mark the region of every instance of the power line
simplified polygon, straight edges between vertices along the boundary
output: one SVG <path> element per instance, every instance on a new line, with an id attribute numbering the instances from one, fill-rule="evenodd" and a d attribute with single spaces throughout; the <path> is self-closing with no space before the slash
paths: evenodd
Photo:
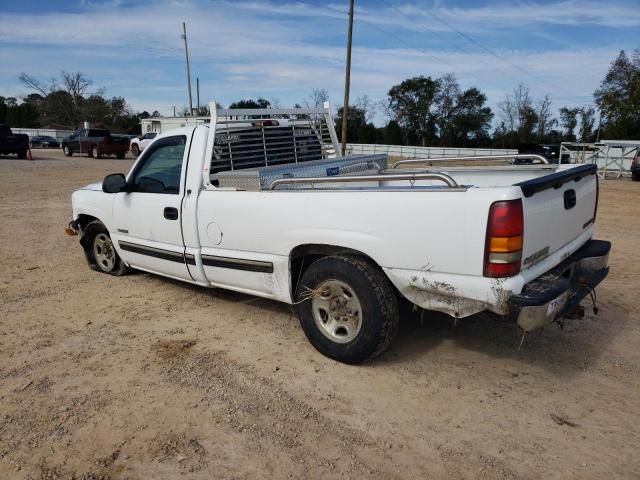
<path id="1" fill-rule="evenodd" d="M 443 58 L 430 53 L 419 47 L 410 44 L 398 36 L 379 27 L 361 18 L 357 18 L 356 22 L 362 23 L 374 29 L 395 40 L 401 44 L 413 50 L 419 51 L 422 55 L 437 61 L 444 63 L 455 69 L 457 67 Z M 337 9 L 320 4 L 315 4 L 302 0 L 298 0 L 298 3 L 305 4 L 314 7 L 319 7 L 334 13 L 341 13 L 348 16 L 348 12 Z"/>
<path id="2" fill-rule="evenodd" d="M 425 10 L 427 14 L 434 18 L 454 32 L 471 43 L 477 46 L 505 64 L 520 71 L 531 78 L 544 84 L 553 91 L 554 90 L 558 90 L 558 87 L 548 84 L 546 80 L 533 74 L 522 67 L 500 56 L 480 42 L 476 40 L 472 37 L 459 30 L 434 13 L 428 10 Z M 573 96 L 567 92 L 566 92 L 560 91 L 567 96 Z"/>
<path id="3" fill-rule="evenodd" d="M 471 43 L 476 45 L 497 59 L 510 67 L 518 70 L 540 83 L 544 84 L 553 91 L 558 91 L 567 97 L 580 98 L 587 98 L 587 95 L 577 96 L 571 93 L 560 90 L 557 86 L 553 86 L 541 78 L 529 72 L 524 68 L 501 57 L 483 44 L 462 32 L 447 22 L 431 12 L 427 11 L 425 12 Z M 454 65 L 445 59 L 428 52 L 421 48 L 411 44 L 404 40 L 396 34 L 389 32 L 359 17 L 356 21 L 364 24 L 374 29 L 395 40 L 399 43 L 407 47 L 420 53 L 424 56 L 446 64 L 457 70 L 459 66 Z M 329 11 L 333 13 L 339 13 L 347 16 L 349 12 L 320 4 L 315 4 L 305 0 L 297 0 L 297 3 L 301 3 L 316 8 L 321 8 Z M 465 50 L 456 44 L 447 40 L 422 24 L 419 24 L 426 30 L 437 35 L 458 50 L 466 54 L 474 55 L 473 53 Z M 508 70 L 504 70 L 509 77 L 521 83 L 522 79 L 515 76 Z M 399 13 L 412 22 L 416 20 L 407 16 L 392 6 L 392 9 Z"/>

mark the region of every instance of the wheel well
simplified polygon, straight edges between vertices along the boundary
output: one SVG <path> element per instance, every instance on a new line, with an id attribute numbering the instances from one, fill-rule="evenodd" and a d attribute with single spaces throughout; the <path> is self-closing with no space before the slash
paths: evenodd
<path id="1" fill-rule="evenodd" d="M 80 231 L 80 243 L 86 251 L 90 248 L 89 241 L 91 240 L 86 238 L 85 231 L 88 225 L 92 222 L 98 220 L 97 218 L 89 215 L 84 214 L 80 214 L 76 220 L 76 224 Z"/>
<path id="2" fill-rule="evenodd" d="M 83 214 L 79 214 L 76 223 L 83 230 L 85 229 L 87 225 L 93 221 L 98 220 L 97 218 L 89 215 Z"/>
<path id="3" fill-rule="evenodd" d="M 300 279 L 305 270 L 313 263 L 321 258 L 329 256 L 344 255 L 354 256 L 366 259 L 372 264 L 377 266 L 377 264 L 372 258 L 360 251 L 346 247 L 318 244 L 306 244 L 295 247 L 290 254 L 290 266 L 292 297 L 294 296 Z"/>

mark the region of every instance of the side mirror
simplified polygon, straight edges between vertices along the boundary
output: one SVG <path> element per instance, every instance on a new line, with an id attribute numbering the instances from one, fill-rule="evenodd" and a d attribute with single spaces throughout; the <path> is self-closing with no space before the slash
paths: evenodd
<path id="1" fill-rule="evenodd" d="M 123 192 L 127 190 L 127 185 L 125 176 L 121 173 L 107 175 L 104 179 L 102 185 L 102 189 L 104 193 L 118 193 Z"/>
<path id="2" fill-rule="evenodd" d="M 138 135 L 137 139 L 138 138 L 140 140 L 144 139 L 143 138 L 143 135 Z"/>

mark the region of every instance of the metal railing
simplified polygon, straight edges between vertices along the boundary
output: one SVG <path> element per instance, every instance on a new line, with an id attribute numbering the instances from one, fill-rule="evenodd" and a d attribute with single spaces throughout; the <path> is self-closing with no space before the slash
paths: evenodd
<path id="1" fill-rule="evenodd" d="M 408 180 L 412 183 L 417 180 L 437 180 L 442 182 L 451 188 L 460 188 L 457 182 L 449 175 L 442 173 L 383 173 L 385 174 L 367 175 L 341 176 L 321 177 L 305 177 L 278 179 L 273 181 L 268 188 L 270 190 L 275 190 L 278 186 L 288 184 L 309 184 L 311 185 L 319 183 L 342 183 L 365 182 L 373 181 L 376 182 L 398 180 Z"/>
<path id="2" fill-rule="evenodd" d="M 406 158 L 420 158 L 424 159 L 437 158 L 441 158 L 457 156 L 475 156 L 498 155 L 505 155 L 518 154 L 517 149 L 485 148 L 461 147 L 428 147 L 397 145 L 347 143 L 347 149 L 350 154 L 368 154 L 385 153 L 391 156 Z"/>
<path id="3" fill-rule="evenodd" d="M 392 169 L 396 168 L 400 165 L 415 164 L 421 164 L 433 162 L 448 161 L 462 161 L 471 160 L 475 161 L 480 160 L 537 160 L 543 164 L 549 164 L 549 161 L 541 155 L 531 154 L 515 154 L 513 155 L 480 156 L 464 157 L 451 157 L 428 159 L 411 159 L 399 160 L 392 165 Z"/>

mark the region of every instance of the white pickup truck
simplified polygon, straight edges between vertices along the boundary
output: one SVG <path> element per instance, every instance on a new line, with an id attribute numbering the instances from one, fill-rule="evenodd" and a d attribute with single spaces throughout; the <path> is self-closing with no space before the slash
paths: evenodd
<path id="1" fill-rule="evenodd" d="M 486 311 L 501 316 L 528 331 L 574 314 L 582 300 L 607 276 L 610 242 L 593 239 L 598 197 L 596 165 L 509 164 L 490 166 L 417 168 L 414 161 L 388 167 L 386 155 L 341 156 L 328 107 L 314 109 L 218 110 L 212 102 L 210 124 L 183 128 L 159 134 L 137 160 L 129 173 L 108 175 L 103 182 L 83 187 L 72 194 L 73 216 L 66 233 L 79 236 L 90 266 L 100 272 L 123 276 L 131 267 L 206 287 L 226 288 L 295 305 L 304 333 L 321 353 L 345 363 L 359 363 L 380 354 L 389 346 L 399 323 L 398 303 L 402 298 L 421 308 L 443 312 L 459 319 Z"/>

